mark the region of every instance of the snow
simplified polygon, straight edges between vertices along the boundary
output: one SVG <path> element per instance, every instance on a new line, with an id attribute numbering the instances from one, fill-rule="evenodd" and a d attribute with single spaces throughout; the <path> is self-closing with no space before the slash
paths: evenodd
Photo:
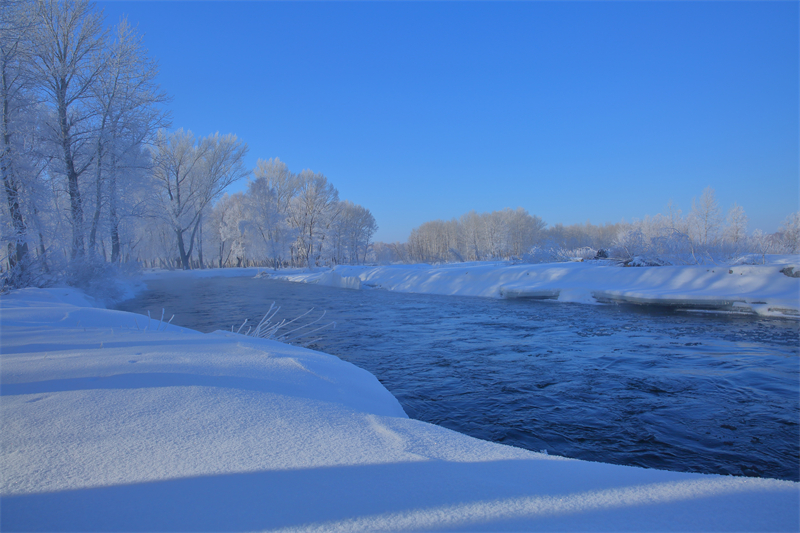
<path id="1" fill-rule="evenodd" d="M 584 303 L 619 302 L 724 310 L 774 316 L 800 316 L 800 279 L 785 275 L 780 271 L 790 265 L 800 265 L 800 256 L 777 256 L 766 265 L 750 265 L 630 267 L 625 268 L 601 261 L 540 264 L 466 263 L 443 265 L 338 266 L 333 269 L 282 271 L 269 274 L 272 278 L 350 288 L 380 288 L 393 291 L 502 298 L 532 298 Z"/>
<path id="2" fill-rule="evenodd" d="M 407 417 L 398 402 L 371 374 L 331 355 L 226 332 L 204 334 L 124 312 L 104 309 L 75 289 L 25 289 L 3 296 L 0 305 L 2 340 L 0 387 L 2 419 L 0 473 L 0 528 L 4 531 L 239 531 L 252 530 L 331 531 L 423 530 L 536 531 L 796 531 L 800 525 L 800 484 L 787 481 L 670 472 L 571 460 L 482 441 Z"/>

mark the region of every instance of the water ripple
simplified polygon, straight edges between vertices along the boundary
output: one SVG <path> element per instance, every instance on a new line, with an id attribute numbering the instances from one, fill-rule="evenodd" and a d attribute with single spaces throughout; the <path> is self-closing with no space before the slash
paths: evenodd
<path id="1" fill-rule="evenodd" d="M 313 307 L 325 309 L 338 326 L 314 346 L 369 370 L 397 397 L 409 416 L 484 439 L 581 459 L 672 470 L 779 478 L 800 480 L 800 391 L 800 325 L 795 321 L 724 315 L 686 313 L 634 306 L 603 306 L 394 293 L 380 290 L 352 291 L 261 279 L 215 278 L 149 282 L 149 291 L 121 305 L 120 309 L 159 315 L 162 307 L 175 314 L 174 323 L 202 331 L 225 329 L 246 319 L 257 320 L 275 300 L 288 318 Z"/>

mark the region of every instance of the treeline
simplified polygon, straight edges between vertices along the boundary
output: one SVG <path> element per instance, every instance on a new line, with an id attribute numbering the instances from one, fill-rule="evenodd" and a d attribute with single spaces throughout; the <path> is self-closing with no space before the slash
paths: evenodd
<path id="1" fill-rule="evenodd" d="M 121 258 L 129 218 L 142 215 L 144 178 L 148 164 L 147 142 L 169 121 L 161 106 L 167 99 L 155 81 L 158 71 L 156 63 L 148 57 L 140 38 L 124 19 L 110 32 L 105 29 L 101 15 L 85 2 L 22 1 L 6 0 L 0 3 L 0 103 L 3 112 L 0 121 L 0 162 L 5 200 L 2 211 L 2 239 L 8 243 L 3 282 L 15 285 L 42 284 L 66 271 L 89 256 L 105 255 L 115 262 Z"/>
<path id="2" fill-rule="evenodd" d="M 767 234 L 759 230 L 748 232 L 748 218 L 741 206 L 734 204 L 725 215 L 717 202 L 712 188 L 706 188 L 699 199 L 694 200 L 691 211 L 684 216 L 677 207 L 669 206 L 667 215 L 659 214 L 631 222 L 597 225 L 591 223 L 547 226 L 543 220 L 521 208 L 479 214 L 473 211 L 450 221 L 435 220 L 413 229 L 407 243 L 374 243 L 372 259 L 380 263 L 433 263 L 496 260 L 510 260 L 532 262 L 546 262 L 593 258 L 599 255 L 634 264 L 694 264 L 724 260 L 735 260 L 746 254 L 764 255 L 770 253 L 800 253 L 800 212 L 788 216 L 777 233 Z"/>
<path id="3" fill-rule="evenodd" d="M 195 174 L 200 183 L 192 182 L 193 158 L 200 158 L 201 169 L 205 166 L 203 144 L 209 139 L 197 141 L 190 134 L 178 131 L 166 141 L 156 143 L 153 175 L 160 186 L 157 212 L 139 227 L 141 233 L 135 247 L 137 261 L 151 267 L 184 268 L 262 266 L 272 268 L 364 263 L 377 227 L 374 217 L 368 209 L 346 200 L 340 202 L 338 190 L 321 174 L 306 170 L 295 174 L 280 159 L 259 160 L 252 174 L 237 163 L 220 175 L 226 177 L 213 184 L 203 182 L 203 178 L 214 175 L 209 170 Z M 245 175 L 249 177 L 246 191 L 230 195 L 225 194 L 212 206 L 210 200 L 216 199 L 233 180 Z M 236 161 L 243 146 L 236 148 L 235 140 L 229 139 L 227 153 L 236 155 L 229 162 Z M 227 168 L 224 158 L 212 168 Z M 178 250 L 177 257 L 169 251 Z"/>
<path id="4" fill-rule="evenodd" d="M 471 211 L 457 219 L 446 221 L 437 220 L 425 223 L 411 231 L 407 244 L 407 258 L 412 262 L 424 262 L 471 261 L 493 259 L 507 259 L 520 256 L 526 252 L 541 239 L 541 234 L 547 224 L 541 218 L 530 215 L 525 209 L 519 208 L 515 210 L 508 209 L 482 214 Z"/>
<path id="5" fill-rule="evenodd" d="M 101 277 L 114 264 L 129 263 L 185 268 L 253 264 L 278 266 L 363 262 L 376 228 L 374 219 L 367 209 L 339 199 L 336 188 L 322 175 L 306 170 L 295 175 L 279 160 L 261 161 L 252 173 L 243 165 L 248 146 L 233 135 L 213 135 L 198 139 L 190 131 L 165 132 L 171 121 L 164 107 L 169 100 L 157 83 L 158 65 L 148 54 L 140 37 L 125 19 L 108 31 L 101 13 L 86 1 L 4 0 L 0 5 L 0 166 L 5 200 L 0 209 L 0 237 L 5 242 L 0 259 L 3 285 L 44 285 L 60 279 L 72 283 L 80 277 Z M 230 184 L 251 177 L 246 192 L 220 199 Z"/>

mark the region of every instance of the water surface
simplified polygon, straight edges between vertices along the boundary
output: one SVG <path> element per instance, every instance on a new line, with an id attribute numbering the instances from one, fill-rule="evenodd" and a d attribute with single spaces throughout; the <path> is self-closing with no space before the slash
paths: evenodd
<path id="1" fill-rule="evenodd" d="M 800 325 L 797 321 L 744 316 L 690 313 L 649 307 L 581 304 L 396 293 L 382 290 L 355 291 L 265 279 L 238 278 L 172 279 L 148 281 L 149 290 L 118 308 L 160 317 L 162 307 L 175 316 L 173 323 L 205 332 L 238 326 L 246 319 L 257 322 L 274 300 L 282 307 L 280 316 L 290 318 L 316 306 L 338 325 L 312 346 L 369 370 L 394 394 L 410 417 L 437 424 L 478 438 L 579 459 L 682 471 L 769 477 L 799 480 L 800 406 Z"/>

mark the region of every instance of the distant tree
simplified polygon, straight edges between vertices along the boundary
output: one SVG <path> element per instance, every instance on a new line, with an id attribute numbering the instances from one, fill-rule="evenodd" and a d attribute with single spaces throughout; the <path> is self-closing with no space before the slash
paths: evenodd
<path id="1" fill-rule="evenodd" d="M 781 234 L 783 246 L 786 252 L 794 254 L 800 252 L 800 211 L 791 214 L 783 222 L 779 230 Z"/>
<path id="2" fill-rule="evenodd" d="M 502 211 L 505 222 L 507 236 L 506 238 L 507 248 L 504 255 L 508 257 L 519 257 L 526 252 L 537 242 L 540 232 L 546 227 L 546 223 L 539 217 L 530 215 L 526 210 L 520 207 L 515 210 L 507 209 Z"/>
<path id="3" fill-rule="evenodd" d="M 502 257 L 505 247 L 505 243 L 504 239 L 505 235 L 504 226 L 501 213 L 498 211 L 483 215 L 484 221 L 485 235 L 487 240 L 486 249 L 488 248 L 489 256 L 493 258 L 498 258 Z"/>
<path id="4" fill-rule="evenodd" d="M 727 226 L 725 232 L 726 240 L 733 246 L 736 251 L 744 244 L 747 236 L 747 231 L 748 219 L 742 207 L 734 203 L 727 215 Z"/>
<path id="5" fill-rule="evenodd" d="M 406 259 L 404 251 L 406 247 L 406 243 L 387 243 L 378 241 L 380 242 L 374 242 L 370 249 L 369 260 L 372 262 L 380 264 L 404 263 Z"/>
<path id="6" fill-rule="evenodd" d="M 232 195 L 223 195 L 216 203 L 210 215 L 215 234 L 212 241 L 217 245 L 216 253 L 219 267 L 221 268 L 231 263 L 231 258 L 236 259 L 235 266 L 242 266 L 247 256 L 246 230 L 245 205 L 244 194 L 240 192 Z"/>
<path id="7" fill-rule="evenodd" d="M 371 243 L 371 239 L 377 228 L 375 220 L 369 210 L 357 204 L 347 201 L 342 201 L 338 207 L 338 215 L 331 225 L 329 238 L 333 251 L 333 259 L 335 263 L 346 263 L 357 264 L 365 261 Z"/>
<path id="8" fill-rule="evenodd" d="M 242 163 L 248 147 L 233 135 L 214 135 L 198 141 L 191 132 L 180 130 L 170 135 L 160 132 L 154 152 L 154 176 L 159 185 L 160 209 L 159 215 L 165 218 L 175 233 L 182 269 L 191 269 L 190 259 L 204 210 L 216 199 L 222 195 L 226 187 L 248 175 Z"/>
<path id="9" fill-rule="evenodd" d="M 476 211 L 472 210 L 459 218 L 459 224 L 463 233 L 463 238 L 465 245 L 464 255 L 470 260 L 480 260 L 485 256 L 486 242 L 486 234 L 485 221 Z"/>
<path id="10" fill-rule="evenodd" d="M 299 231 L 297 242 L 297 251 L 299 262 L 304 263 L 309 267 L 315 266 L 321 254 L 322 243 L 325 237 L 324 230 L 334 219 L 338 202 L 338 191 L 327 179 L 324 175 L 314 173 L 309 170 L 304 170 L 298 176 L 297 195 L 293 198 L 291 208 L 294 225 Z"/>
<path id="11" fill-rule="evenodd" d="M 774 235 L 768 234 L 759 229 L 755 229 L 750 238 L 750 245 L 753 250 L 762 256 L 762 263 L 766 263 L 766 254 L 774 252 L 776 247 L 776 239 Z"/>
<path id="12" fill-rule="evenodd" d="M 706 187 L 701 195 L 699 201 L 693 200 L 691 212 L 689 216 L 691 232 L 691 236 L 696 243 L 706 248 L 716 243 L 721 223 L 721 212 L 715 198 L 715 191 L 710 187 Z"/>
<path id="13" fill-rule="evenodd" d="M 267 161 L 258 159 L 256 168 L 253 172 L 253 180 L 248 183 L 247 199 L 248 217 L 263 242 L 267 256 L 275 269 L 279 268 L 283 259 L 288 255 L 291 244 L 297 237 L 297 233 L 291 225 L 291 203 L 298 190 L 298 177 L 291 173 L 285 163 L 276 158 Z"/>

